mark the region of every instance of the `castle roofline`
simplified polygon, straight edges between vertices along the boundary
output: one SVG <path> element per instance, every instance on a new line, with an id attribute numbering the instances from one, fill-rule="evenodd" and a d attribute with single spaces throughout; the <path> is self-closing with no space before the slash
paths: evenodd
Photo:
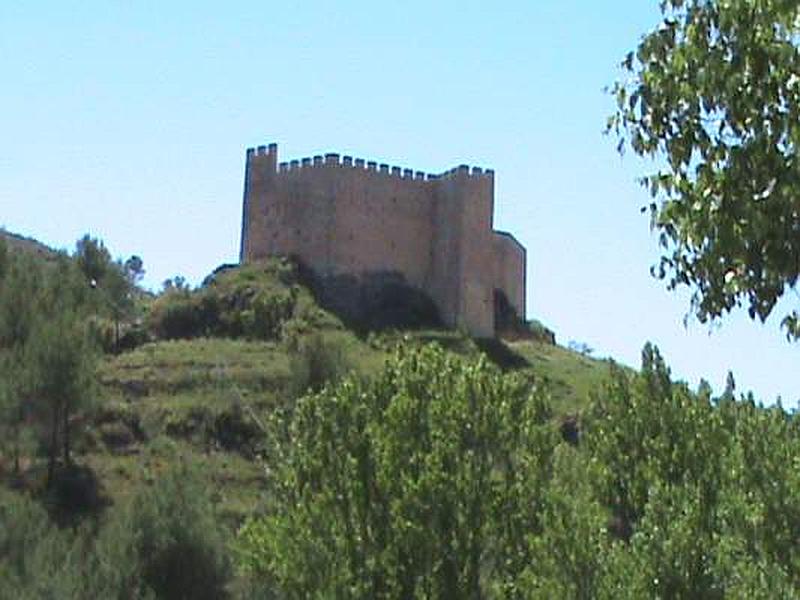
<path id="1" fill-rule="evenodd" d="M 457 176 L 465 176 L 479 178 L 494 178 L 494 170 L 476 167 L 463 164 L 440 173 L 429 173 L 398 166 L 392 166 L 388 164 L 336 153 L 329 152 L 311 157 L 306 157 L 277 163 L 278 174 L 289 173 L 323 167 L 338 167 L 355 170 L 361 170 L 381 173 L 391 177 L 409 180 L 431 181 L 445 179 Z M 269 156 L 277 162 L 277 144 L 271 144 L 248 148 L 246 155 L 248 160 Z"/>

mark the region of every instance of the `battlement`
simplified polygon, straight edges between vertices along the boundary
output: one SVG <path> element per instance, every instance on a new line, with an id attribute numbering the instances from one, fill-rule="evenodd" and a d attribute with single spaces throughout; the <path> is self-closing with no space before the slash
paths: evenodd
<path id="1" fill-rule="evenodd" d="M 268 157 L 275 161 L 277 174 L 294 174 L 312 169 L 327 168 L 340 168 L 379 174 L 394 178 L 417 181 L 435 181 L 460 177 L 465 177 L 473 179 L 494 179 L 494 170 L 462 165 L 440 173 L 427 173 L 409 168 L 391 165 L 335 153 L 329 153 L 277 163 L 277 144 L 273 143 L 252 148 L 248 148 L 246 154 L 248 163 L 252 160 L 262 160 Z"/>

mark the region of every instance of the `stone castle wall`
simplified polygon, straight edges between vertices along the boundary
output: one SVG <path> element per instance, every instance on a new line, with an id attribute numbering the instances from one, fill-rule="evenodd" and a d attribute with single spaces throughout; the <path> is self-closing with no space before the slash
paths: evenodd
<path id="1" fill-rule="evenodd" d="M 462 166 L 437 176 L 332 154 L 279 164 L 276 144 L 247 151 L 241 255 L 243 263 L 274 255 L 292 255 L 321 276 L 396 273 L 431 297 L 446 325 L 464 327 L 475 336 L 494 336 L 494 289 L 501 289 L 519 315 L 525 316 L 525 250 L 511 235 L 492 231 L 494 172 Z"/>

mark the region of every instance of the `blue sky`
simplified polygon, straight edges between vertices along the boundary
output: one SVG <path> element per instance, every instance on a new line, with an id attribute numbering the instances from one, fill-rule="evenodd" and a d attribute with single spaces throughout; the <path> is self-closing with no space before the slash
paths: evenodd
<path id="1" fill-rule="evenodd" d="M 643 166 L 632 157 L 620 158 L 601 130 L 614 105 L 602 89 L 617 77 L 616 64 L 658 20 L 657 0 L 506 2 L 493 7 L 484 2 L 421 2 L 277 3 L 261 1 L 228 4 L 196 2 L 0 3 L 0 135 L 0 226 L 67 248 L 86 231 L 103 238 L 117 256 L 142 255 L 152 287 L 178 273 L 197 283 L 218 264 L 237 260 L 245 147 L 275 141 L 284 160 L 332 150 L 435 173 L 463 163 L 496 169 L 496 227 L 512 231 L 528 249 L 528 314 L 553 327 L 560 342 L 579 341 L 622 362 L 638 366 L 641 347 L 648 339 L 658 344 L 677 376 L 695 386 L 702 376 L 719 390 L 730 368 L 742 390 L 751 388 L 766 403 L 781 395 L 785 406 L 795 406 L 800 393 L 794 373 L 800 348 L 785 341 L 774 317 L 764 327 L 738 312 L 712 330 L 694 321 L 683 327 L 689 294 L 669 292 L 648 274 L 657 257 L 656 241 L 638 208 L 648 199 L 634 181 Z"/>

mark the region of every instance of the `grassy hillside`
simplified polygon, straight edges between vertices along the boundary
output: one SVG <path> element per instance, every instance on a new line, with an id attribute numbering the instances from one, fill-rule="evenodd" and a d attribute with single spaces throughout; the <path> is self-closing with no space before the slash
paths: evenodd
<path id="1" fill-rule="evenodd" d="M 222 505 L 222 511 L 234 523 L 256 508 L 263 489 L 258 453 L 263 442 L 258 417 L 296 392 L 297 358 L 282 343 L 204 338 L 192 340 L 154 342 L 103 363 L 101 373 L 104 404 L 86 425 L 85 461 L 94 469 L 111 499 L 126 495 L 167 465 L 177 454 L 191 454 L 206 466 Z M 578 412 L 607 374 L 607 366 L 601 361 L 590 359 L 565 349 L 534 341 L 506 344 L 506 348 L 526 361 L 521 370 L 551 383 L 554 406 L 559 416 Z M 326 344 L 341 351 L 346 366 L 366 376 L 376 372 L 400 337 L 414 344 L 437 343 L 459 354 L 477 356 L 482 352 L 473 341 L 455 332 L 439 331 L 383 334 L 362 341 L 345 331 L 331 331 L 321 334 Z"/>
<path id="2" fill-rule="evenodd" d="M 0 588 L 17 597 L 127 597 L 133 586 L 156 597 L 273 597 L 273 583 L 290 597 L 307 597 L 311 591 L 383 589 L 388 580 L 397 591 L 435 584 L 474 590 L 517 584 L 541 597 L 619 597 L 623 590 L 643 597 L 728 597 L 790 597 L 799 580 L 796 555 L 798 422 L 779 407 L 764 410 L 749 396 L 736 401 L 732 386 L 719 397 L 672 381 L 657 347 L 646 345 L 639 374 L 554 344 L 553 334 L 534 322 L 510 339 L 476 340 L 458 331 L 430 328 L 371 331 L 350 328 L 318 304 L 298 268 L 285 259 L 217 270 L 196 290 L 177 279 L 159 295 L 138 294 L 125 312 L 110 311 L 107 280 L 93 277 L 88 287 L 79 261 L 59 260 L 46 270 L 27 260 L 13 263 L 1 281 L 0 374 L 0 482 Z M 104 341 L 109 327 L 120 336 L 95 363 L 93 338 Z M 439 587 L 442 597 L 467 597 L 452 587 Z M 402 558 L 404 569 L 394 570 L 384 556 Z M 343 385 L 325 387 L 345 375 L 357 377 Z M 65 318 L 65 297 L 76 305 Z"/>
<path id="3" fill-rule="evenodd" d="M 14 475 L 9 457 L 0 454 L 0 475 L 10 496 L 32 495 L 60 524 L 119 518 L 119 510 L 183 464 L 197 466 L 223 528 L 231 534 L 250 516 L 259 514 L 269 503 L 268 477 L 270 444 L 264 423 L 308 390 L 350 373 L 365 379 L 377 374 L 400 343 L 411 346 L 437 344 L 449 353 L 472 358 L 484 357 L 506 371 L 516 371 L 531 384 L 548 383 L 556 421 L 573 421 L 608 374 L 607 364 L 550 343 L 546 337 L 509 341 L 477 341 L 461 332 L 441 329 L 391 330 L 366 333 L 349 330 L 337 316 L 321 308 L 296 267 L 285 260 L 272 260 L 260 264 L 220 268 L 195 290 L 178 283 L 156 297 L 142 294 L 137 300 L 134 312 L 121 326 L 125 351 L 101 356 L 91 405 L 71 417 L 73 465 L 55 487 L 47 487 L 44 461 L 37 459 L 32 444 L 19 475 Z M 46 262 L 54 253 L 39 243 L 2 232 L 13 251 L 31 252 Z M 109 325 L 94 315 L 94 326 Z"/>
<path id="4" fill-rule="evenodd" d="M 300 285 L 285 264 L 273 263 L 224 270 L 208 280 L 204 289 L 187 295 L 207 303 L 210 293 L 221 306 L 236 307 L 247 319 L 248 301 L 266 296 L 295 298 L 291 314 L 286 314 L 276 339 L 258 339 L 214 337 L 152 341 L 124 354 L 104 358 L 99 371 L 100 397 L 97 409 L 85 419 L 77 448 L 77 460 L 93 469 L 105 498 L 116 503 L 150 481 L 181 456 L 191 457 L 205 467 L 222 515 L 232 527 L 257 508 L 265 490 L 259 458 L 265 441 L 259 423 L 274 408 L 302 392 L 308 381 L 309 352 L 322 353 L 339 374 L 352 371 L 366 378 L 379 370 L 399 342 L 414 345 L 433 343 L 462 356 L 477 357 L 483 354 L 504 369 L 518 371 L 533 381 L 548 382 L 557 419 L 580 412 L 592 391 L 600 386 L 608 372 L 607 364 L 556 345 L 537 340 L 478 342 L 459 332 L 439 329 L 376 332 L 360 337 L 343 327 L 336 317 L 318 307 L 307 290 Z M 229 311 L 221 311 L 218 319 L 236 321 Z"/>

